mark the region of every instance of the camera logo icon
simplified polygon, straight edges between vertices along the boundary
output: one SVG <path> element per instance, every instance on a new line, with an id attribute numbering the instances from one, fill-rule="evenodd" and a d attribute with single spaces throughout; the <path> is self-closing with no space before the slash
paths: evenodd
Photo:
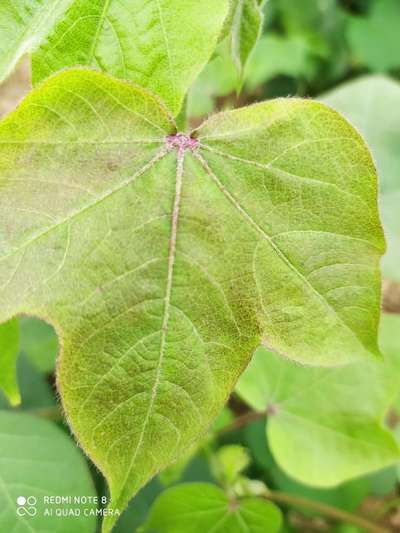
<path id="1" fill-rule="evenodd" d="M 36 505 L 37 501 L 37 497 L 31 496 L 26 497 L 24 496 L 18 496 L 16 501 L 17 505 L 17 515 L 21 517 L 26 516 L 34 517 L 37 513 Z"/>

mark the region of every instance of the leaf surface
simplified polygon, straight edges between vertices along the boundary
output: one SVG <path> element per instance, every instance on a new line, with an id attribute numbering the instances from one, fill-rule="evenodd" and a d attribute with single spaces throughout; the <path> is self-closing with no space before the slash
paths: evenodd
<path id="1" fill-rule="evenodd" d="M 96 516 L 85 516 L 84 509 L 96 511 L 96 505 L 47 504 L 43 498 L 56 496 L 65 497 L 85 496 L 94 498 L 96 494 L 85 459 L 65 432 L 50 422 L 24 414 L 0 411 L 0 505 L 2 511 L 0 515 L 0 529 L 5 532 L 18 531 L 18 533 L 41 533 L 45 531 L 57 533 L 69 533 L 73 531 L 92 533 L 96 528 Z M 71 508 L 82 510 L 80 516 L 56 516 L 55 508 L 65 511 Z M 22 497 L 27 501 L 19 506 L 16 498 Z M 53 515 L 45 515 L 45 508 L 52 509 Z"/>
<path id="2" fill-rule="evenodd" d="M 0 82 L 4 80 L 13 70 L 21 58 L 26 54 L 30 53 L 37 48 L 46 36 L 52 29 L 56 21 L 63 15 L 67 8 L 71 4 L 71 0 L 3 0 L 0 5 Z"/>
<path id="3" fill-rule="evenodd" d="M 242 76 L 245 67 L 250 56 L 256 45 L 262 30 L 263 18 L 263 11 L 261 6 L 259 0 L 231 0 L 232 22 L 230 35 L 232 56 L 237 69 L 240 76 Z"/>
<path id="4" fill-rule="evenodd" d="M 178 114 L 187 91 L 212 54 L 228 10 L 228 0 L 183 0 L 104 0 L 94 2 L 90 0 L 34 0 L 4 0 L 0 7 L 0 77 L 4 79 L 24 54 L 33 52 L 33 83 L 37 82 L 66 67 L 81 65 L 94 67 L 121 78 L 134 81 L 160 95 L 174 114 Z"/>
<path id="5" fill-rule="evenodd" d="M 105 475 L 111 488 L 112 506 L 122 509 L 137 490 L 162 468 L 191 450 L 219 411 L 260 341 L 302 362 L 339 364 L 351 357 L 367 358 L 378 353 L 375 334 L 379 317 L 379 258 L 385 249 L 376 206 L 376 175 L 367 148 L 357 133 L 341 117 L 320 103 L 298 100 L 279 100 L 213 117 L 190 137 L 176 134 L 174 121 L 160 103 L 144 90 L 93 71 L 66 71 L 44 82 L 0 127 L 0 224 L 3 232 L 0 244 L 0 322 L 21 312 L 42 317 L 55 327 L 63 350 L 58 366 L 58 384 L 68 420 L 81 445 Z M 103 530 L 109 531 L 115 521 L 108 516 Z"/>
<path id="6" fill-rule="evenodd" d="M 12 405 L 18 405 L 21 401 L 17 382 L 16 371 L 16 364 L 19 348 L 19 331 L 18 320 L 13 319 L 3 324 L 0 324 L 0 388 L 5 394 Z"/>
<path id="7" fill-rule="evenodd" d="M 160 533 L 196 533 L 200 531 L 210 531 L 217 533 L 241 533 L 246 530 L 255 533 L 276 533 L 280 530 L 282 519 L 279 509 L 273 503 L 255 498 L 248 498 L 234 502 L 230 502 L 222 490 L 214 485 L 204 483 L 181 484 L 168 490 L 161 494 L 151 508 L 149 517 L 143 528 L 143 532 L 156 530 Z"/>
<path id="8" fill-rule="evenodd" d="M 238 382 L 236 391 L 254 409 L 269 412 L 267 434 L 272 452 L 279 465 L 292 477 L 307 485 L 325 487 L 334 486 L 347 480 L 382 468 L 399 460 L 400 450 L 393 436 L 383 425 L 384 417 L 399 388 L 400 356 L 399 317 L 386 315 L 382 321 L 381 340 L 385 358 L 384 362 L 364 361 L 332 369 L 301 367 L 260 347 L 249 366 Z"/>
<path id="9" fill-rule="evenodd" d="M 376 160 L 379 174 L 381 213 L 388 243 L 388 250 L 383 260 L 382 267 L 384 275 L 394 280 L 400 281 L 400 216 L 399 212 L 400 198 L 400 154 L 398 148 L 400 144 L 400 84 L 392 79 L 382 76 L 366 76 L 353 82 L 348 83 L 323 96 L 322 100 L 346 116 L 360 131 L 367 141 Z"/>

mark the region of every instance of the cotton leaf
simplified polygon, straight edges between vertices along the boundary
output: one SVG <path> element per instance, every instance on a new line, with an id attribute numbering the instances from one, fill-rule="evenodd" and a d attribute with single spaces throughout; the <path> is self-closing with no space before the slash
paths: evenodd
<path id="1" fill-rule="evenodd" d="M 61 351 L 58 367 L 58 384 L 66 416 L 79 443 L 107 478 L 111 492 L 111 508 L 122 509 L 142 485 L 164 467 L 190 451 L 217 415 L 257 346 L 263 341 L 279 352 L 304 363 L 335 365 L 353 358 L 370 358 L 378 354 L 376 338 L 380 299 L 379 260 L 385 248 L 377 211 L 375 169 L 367 148 L 357 132 L 337 113 L 317 102 L 283 99 L 215 116 L 190 135 L 177 133 L 173 119 L 157 99 L 140 88 L 93 71 L 73 70 L 52 77 L 34 91 L 0 124 L 0 288 L 0 322 L 22 313 L 42 317 L 54 327 L 60 339 Z M 109 532 L 116 518 L 108 515 L 102 528 Z"/>

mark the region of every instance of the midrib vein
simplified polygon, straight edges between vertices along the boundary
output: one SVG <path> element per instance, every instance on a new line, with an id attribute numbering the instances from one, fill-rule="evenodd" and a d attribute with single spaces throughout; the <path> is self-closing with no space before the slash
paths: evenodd
<path id="1" fill-rule="evenodd" d="M 76 218 L 92 208 L 98 205 L 129 185 L 151 168 L 168 153 L 167 149 L 163 149 L 138 171 L 125 181 L 116 187 L 108 191 L 93 202 L 72 213 L 56 224 L 52 225 L 46 230 L 38 234 L 32 239 L 27 241 L 14 250 L 0 257 L 0 262 L 1 262 L 14 255 L 33 244 L 43 237 L 54 231 L 58 228 Z"/>
<path id="2" fill-rule="evenodd" d="M 197 151 L 195 156 L 221 192 L 255 231 L 267 241 L 278 256 L 286 265 L 318 299 L 328 312 L 334 316 L 339 321 L 358 343 L 364 346 L 362 342 L 355 333 L 343 320 L 323 296 L 319 293 L 305 276 L 295 267 L 270 236 L 247 212 L 225 186 L 220 181 L 209 165 L 206 159 Z"/>
<path id="3" fill-rule="evenodd" d="M 177 155 L 176 185 L 174 201 L 171 219 L 171 234 L 169 244 L 167 275 L 166 286 L 160 344 L 159 355 L 155 379 L 151 390 L 151 394 L 149 404 L 140 435 L 131 461 L 127 470 L 127 473 L 121 488 L 120 497 L 124 490 L 131 472 L 143 443 L 146 430 L 151 417 L 161 379 L 162 369 L 165 354 L 166 344 L 170 315 L 170 310 L 176 250 L 178 223 L 180 207 L 184 165 L 184 150 L 178 150 Z"/>

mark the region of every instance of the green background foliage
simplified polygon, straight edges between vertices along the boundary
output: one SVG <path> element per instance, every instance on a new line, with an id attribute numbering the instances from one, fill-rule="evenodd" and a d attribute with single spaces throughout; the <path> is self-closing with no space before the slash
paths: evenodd
<path id="1" fill-rule="evenodd" d="M 182 458 L 146 484 L 132 500 L 113 532 L 155 531 L 169 533 L 214 531 L 329 532 L 397 531 L 399 521 L 400 317 L 385 314 L 379 329 L 380 354 L 376 344 L 379 297 L 378 261 L 383 249 L 373 198 L 374 169 L 358 136 L 339 116 L 316 103 L 291 105 L 268 102 L 241 112 L 229 110 L 276 97 L 313 97 L 343 114 L 359 131 L 369 145 L 378 170 L 380 211 L 388 247 L 383 260 L 384 308 L 400 312 L 396 281 L 400 283 L 400 109 L 399 3 L 395 0 L 289 0 L 210 2 L 163 0 L 148 2 L 111 2 L 21 0 L 0 5 L 0 80 L 6 80 L 22 56 L 30 53 L 35 91 L 17 113 L 1 123 L 0 255 L 12 253 L 22 264 L 2 260 L 1 316 L 4 321 L 23 311 L 47 320 L 23 316 L 0 326 L 0 472 L 1 530 L 94 532 L 100 529 L 100 518 L 22 519 L 16 513 L 18 495 L 68 494 L 110 496 L 104 478 L 76 446 L 65 425 L 55 385 L 56 356 L 59 350 L 80 356 L 59 360 L 59 384 L 68 421 L 87 453 L 111 482 L 112 496 L 127 502 L 135 489 L 176 455 Z M 162 333 L 163 309 L 145 303 L 146 322 L 117 319 L 114 332 L 106 323 L 153 292 L 157 299 L 168 293 L 168 224 L 161 219 L 152 228 L 146 221 L 171 214 L 176 196 L 177 156 L 174 151 L 154 160 L 174 126 L 159 100 L 201 137 L 203 165 L 190 152 L 184 156 L 188 182 L 182 190 L 184 230 L 177 243 L 177 295 L 170 317 L 174 335 L 165 337 L 168 372 L 160 382 L 160 393 L 149 413 Z M 327 323 L 323 309 L 315 316 L 314 298 L 278 260 L 277 250 L 260 244 L 254 264 L 266 308 L 249 313 L 257 284 L 244 276 L 260 236 L 238 207 L 278 242 L 297 272 L 324 296 L 334 311 Z M 81 64 L 134 82 L 157 94 L 157 98 L 94 74 L 63 74 L 42 85 L 39 81 L 63 68 Z M 211 351 L 212 373 L 205 368 L 205 351 L 195 330 L 209 342 L 217 329 L 224 347 Z M 207 430 L 260 339 L 268 345 L 258 348 L 216 423 Z M 161 258 L 145 275 L 128 277 L 138 258 Z M 184 263 L 184 243 L 196 252 L 197 270 Z M 119 189 L 108 204 L 86 208 L 114 188 Z M 279 355 L 270 348 L 305 362 L 324 363 L 324 367 L 303 366 Z M 134 357 L 109 367 L 138 340 Z M 236 321 L 247 342 L 235 340 L 229 328 Z M 167 381 L 184 362 L 178 389 Z M 329 229 L 335 241 L 321 240 L 314 232 Z M 143 170 L 143 180 L 127 188 L 127 180 Z M 83 221 L 64 228 L 63 221 L 72 214 Z M 133 448 L 138 450 L 138 468 L 130 469 Z M 222 241 L 233 251 L 229 256 L 219 253 Z M 297 187 L 297 177 L 319 179 Z M 22 258 L 20 244 L 35 239 Z M 212 211 L 215 223 L 199 232 Z M 116 439 L 120 441 L 110 459 L 107 448 Z M 253 187 L 262 180 L 274 194 Z M 177 449 L 174 426 L 184 435 Z M 91 332 L 94 341 L 77 349 Z M 0 102 L 11 83 L 0 86 Z M 319 261 L 306 262 L 317 248 Z M 163 427 L 156 418 L 165 416 L 171 421 Z M 311 301 L 309 314 L 297 312 Z M 146 224 L 132 239 L 132 228 Z M 301 239 L 289 238 L 293 231 L 301 231 Z M 38 179 L 46 180 L 46 190 L 36 185 Z M 283 314 L 278 302 L 290 302 Z M 206 120 L 216 110 L 226 114 Z M 108 298 L 103 294 L 111 283 L 113 290 Z M 286 281 L 279 297 L 274 289 Z M 260 336 L 259 323 L 269 338 Z M 118 411 L 120 401 L 130 408 Z M 141 344 L 140 337 L 154 335 Z M 159 188 L 150 189 L 162 177 Z"/>

